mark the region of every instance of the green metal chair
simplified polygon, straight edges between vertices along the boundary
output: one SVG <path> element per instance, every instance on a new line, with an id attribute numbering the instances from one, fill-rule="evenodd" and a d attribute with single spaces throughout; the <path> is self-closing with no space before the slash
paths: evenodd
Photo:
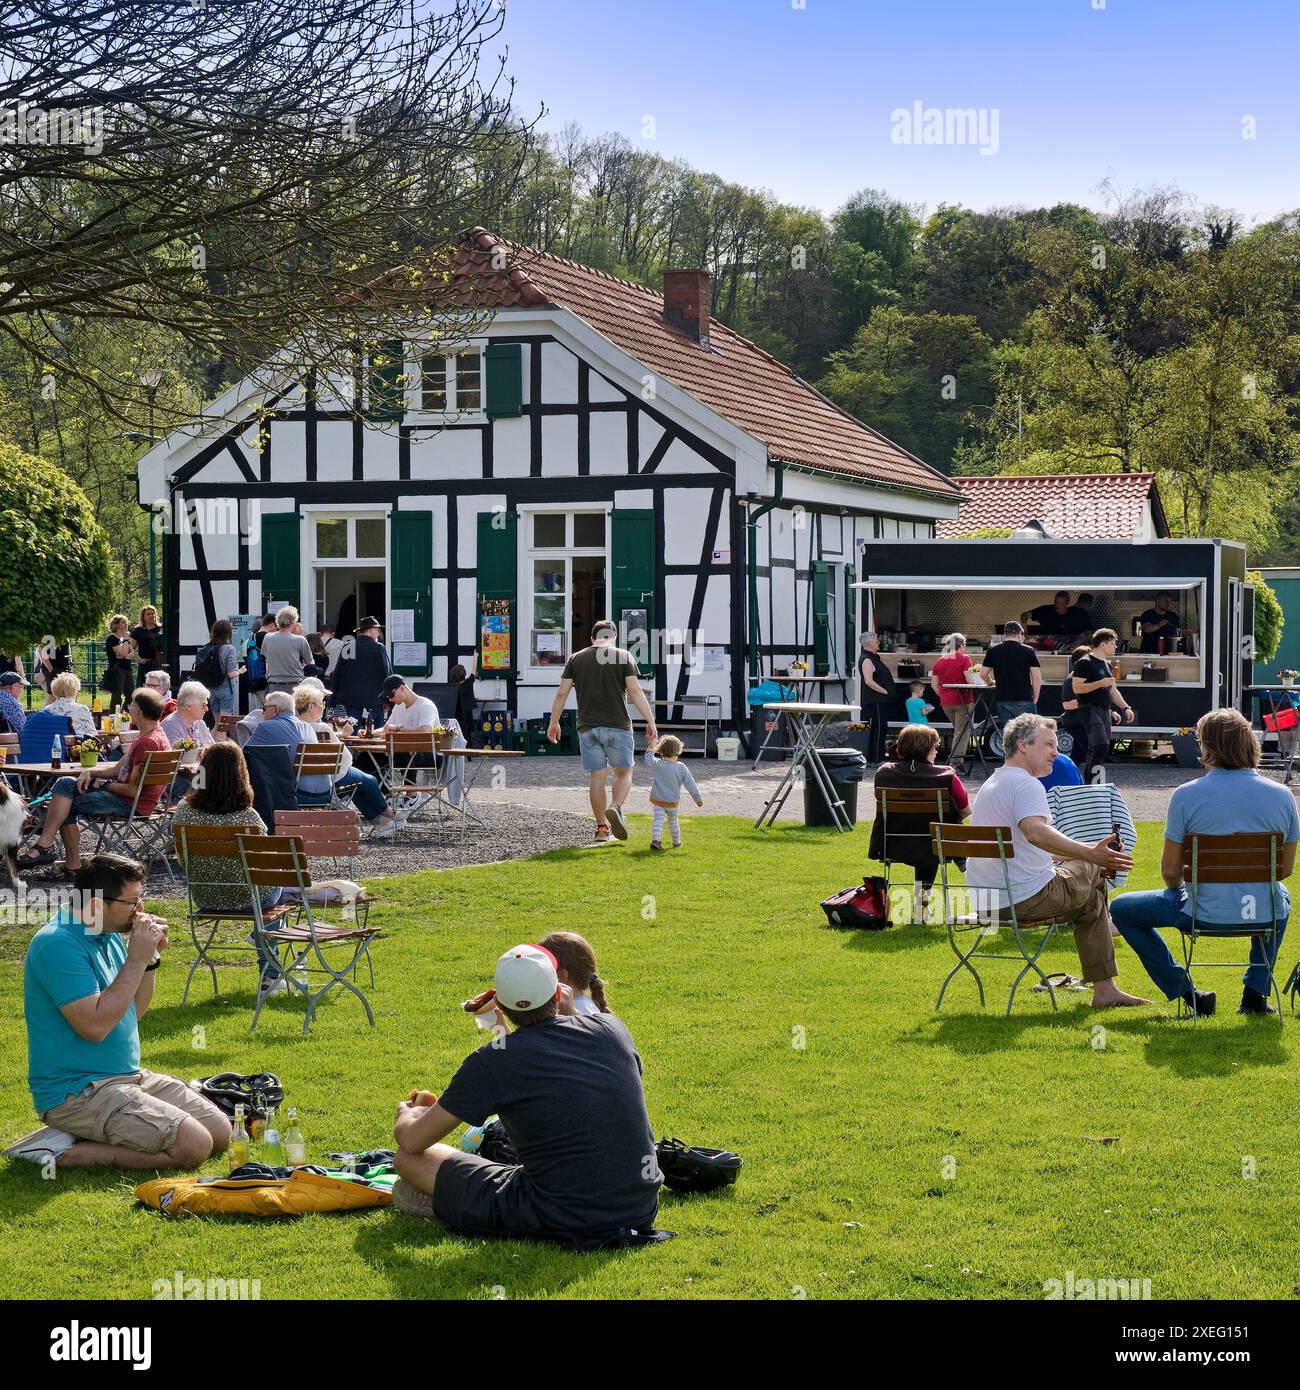
<path id="1" fill-rule="evenodd" d="M 892 871 L 895 862 L 891 857 L 891 835 L 893 843 L 921 839 L 928 845 L 931 838 L 930 826 L 923 830 L 890 830 L 889 819 L 891 811 L 895 818 L 932 814 L 941 823 L 950 808 L 951 797 L 947 788 L 933 786 L 916 788 L 896 787 L 875 787 L 877 815 L 882 821 L 881 859 L 886 885 L 886 901 L 892 903 Z M 924 915 L 919 902 L 920 895 L 914 887 L 913 904 L 913 921 L 923 920 Z"/>
<path id="2" fill-rule="evenodd" d="M 1055 1010 L 1058 1006 L 1052 984 L 1037 962 L 1058 929 L 1071 925 L 1056 919 L 1023 919 L 1017 911 L 1012 896 L 1008 863 L 1014 856 L 1013 832 L 1009 826 L 934 824 L 930 828 L 939 862 L 945 926 L 957 963 L 944 979 L 935 1006 L 938 1012 L 949 984 L 962 969 L 969 971 L 978 987 L 981 1008 L 985 1002 L 983 982 L 972 960 L 1022 960 L 1024 964 L 1011 988 L 1005 1013 L 1009 1017 L 1019 985 L 1031 970 L 1038 974 Z M 1008 906 L 991 914 L 954 915 L 950 908 L 950 892 L 960 888 L 963 894 L 975 891 L 948 881 L 950 859 L 995 858 L 999 861 Z M 1009 928 L 1018 954 L 980 949 L 985 939 Z M 960 936 L 971 937 L 970 949 L 963 949 Z M 1042 934 L 1035 948 L 1029 934 Z"/>
<path id="3" fill-rule="evenodd" d="M 1275 962 L 1280 940 L 1280 924 L 1276 916 L 1278 868 L 1284 838 L 1280 832 L 1254 832 L 1215 836 L 1190 834 L 1183 844 L 1183 871 L 1189 890 L 1187 914 L 1192 920 L 1189 927 L 1181 927 L 1185 965 L 1190 980 L 1196 942 L 1202 938 L 1256 938 L 1265 944 L 1270 960 L 1268 971 L 1269 992 L 1276 998 L 1278 1024 L 1283 1025 L 1282 1000 L 1275 974 Z M 1201 884 L 1264 883 L 1269 885 L 1269 920 L 1230 925 L 1197 922 L 1197 899 Z M 1241 962 L 1204 961 L 1197 963 L 1197 970 L 1216 968 L 1241 969 Z M 1179 1015 L 1189 1010 L 1180 999 Z M 1194 1022 L 1198 1015 L 1193 1004 L 1190 1011 Z"/>

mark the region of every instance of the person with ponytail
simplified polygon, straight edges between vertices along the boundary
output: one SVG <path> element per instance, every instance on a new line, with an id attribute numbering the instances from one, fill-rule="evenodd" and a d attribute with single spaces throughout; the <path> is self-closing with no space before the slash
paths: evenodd
<path id="1" fill-rule="evenodd" d="M 602 978 L 597 974 L 594 950 L 580 934 L 569 932 L 555 932 L 548 935 L 538 944 L 555 958 L 559 983 L 570 986 L 575 1014 L 584 1015 L 611 1012 L 607 1003 Z"/>

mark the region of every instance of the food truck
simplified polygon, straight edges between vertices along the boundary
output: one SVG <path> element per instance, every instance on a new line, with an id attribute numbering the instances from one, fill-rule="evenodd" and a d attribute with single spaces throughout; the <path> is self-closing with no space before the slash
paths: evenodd
<path id="1" fill-rule="evenodd" d="M 892 726 L 902 726 L 910 681 L 926 680 L 948 633 L 965 633 L 969 657 L 976 666 L 1010 620 L 1022 621 L 1043 671 L 1039 711 L 1052 717 L 1061 714 L 1061 688 L 1077 638 L 1053 633 L 1026 616 L 1050 608 L 1058 591 L 1068 591 L 1072 608 L 1082 593 L 1092 595 L 1090 627 L 1112 627 L 1120 636 L 1116 665 L 1125 700 L 1135 709 L 1135 723 L 1116 730 L 1117 737 L 1162 737 L 1191 726 L 1209 709 L 1231 705 L 1250 715 L 1246 692 L 1252 678 L 1254 590 L 1248 581 L 1244 545 L 1220 539 L 1072 540 L 1022 536 L 1004 539 L 867 541 L 860 553 L 861 630 L 873 629 L 880 635 L 882 656 L 898 684 L 886 716 Z M 1161 651 L 1142 651 L 1141 619 L 1161 592 L 1170 594 L 1178 632 Z"/>

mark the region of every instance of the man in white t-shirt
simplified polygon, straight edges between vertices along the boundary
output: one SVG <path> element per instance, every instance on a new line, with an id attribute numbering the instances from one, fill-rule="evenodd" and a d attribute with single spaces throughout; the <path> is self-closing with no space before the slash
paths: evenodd
<path id="1" fill-rule="evenodd" d="M 386 680 L 381 690 L 381 699 L 392 708 L 383 728 L 387 730 L 400 730 L 408 732 L 431 732 L 438 723 L 438 712 L 433 701 L 417 694 L 406 684 L 404 678 L 394 675 Z"/>
<path id="2" fill-rule="evenodd" d="M 1006 907 L 1006 884 L 1021 920 L 1054 919 L 1072 924 L 1084 982 L 1093 985 L 1093 1008 L 1142 1005 L 1151 1002 L 1121 991 L 1114 982 L 1117 974 L 1105 871 L 1128 871 L 1134 864 L 1129 852 L 1108 848 L 1107 837 L 1091 845 L 1071 839 L 1053 828 L 1046 793 L 1038 779 L 1050 773 L 1057 750 L 1056 721 L 1028 712 L 1008 721 L 1003 732 L 1005 763 L 976 793 L 970 824 L 1010 826 L 1014 855 L 1006 861 L 1006 881 L 998 858 L 970 858 L 965 876 L 982 918 Z"/>
<path id="3" fill-rule="evenodd" d="M 335 627 L 331 624 L 325 624 L 320 630 L 321 641 L 328 658 L 325 675 L 327 680 L 332 677 L 343 649 L 343 641 L 337 637 Z"/>

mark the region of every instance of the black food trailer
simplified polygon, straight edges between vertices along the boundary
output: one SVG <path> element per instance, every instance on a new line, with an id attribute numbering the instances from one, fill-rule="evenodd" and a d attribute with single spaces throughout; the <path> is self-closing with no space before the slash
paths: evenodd
<path id="1" fill-rule="evenodd" d="M 1135 721 L 1123 733 L 1142 736 L 1166 735 L 1191 726 L 1212 707 L 1233 706 L 1251 714 L 1246 702 L 1253 657 L 1253 587 L 1247 581 L 1245 546 L 1226 540 L 1159 539 L 1144 541 L 1043 539 L 873 541 L 865 543 L 860 555 L 861 629 L 874 629 L 881 637 L 882 656 L 896 679 L 896 697 L 886 713 L 892 725 L 905 723 L 904 703 L 911 680 L 929 681 L 930 668 L 941 653 L 944 636 L 957 630 L 967 637 L 967 652 L 977 666 L 1006 623 L 1053 604 L 1056 592 L 1067 590 L 1073 607 L 1081 594 L 1092 596 L 1089 627 L 1112 627 L 1121 637 L 1117 661 L 1124 699 L 1135 708 Z M 1032 620 L 1025 624 L 1044 671 L 1039 709 L 1048 716 L 1061 714 L 1060 690 L 1075 639 L 1039 630 Z M 1140 616 L 1164 592 L 1169 592 L 1180 635 L 1166 652 L 1141 651 Z"/>

